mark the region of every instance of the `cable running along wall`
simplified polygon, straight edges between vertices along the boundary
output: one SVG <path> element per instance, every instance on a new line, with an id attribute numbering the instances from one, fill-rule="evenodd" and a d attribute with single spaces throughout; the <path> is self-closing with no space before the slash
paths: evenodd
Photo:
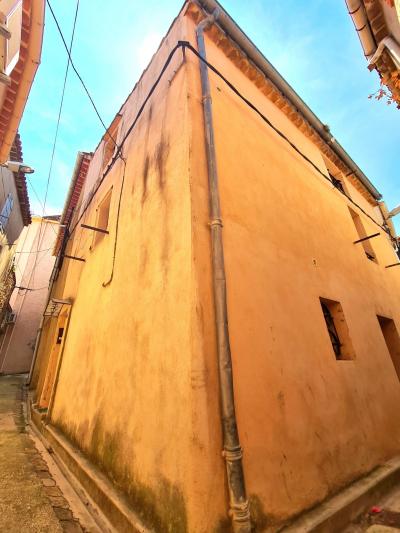
<path id="1" fill-rule="evenodd" d="M 70 239 L 90 205 L 104 180 L 109 173 L 120 156 L 123 147 L 127 139 L 135 127 L 139 119 L 172 60 L 176 52 L 180 49 L 184 52 L 188 49 L 215 74 L 250 108 L 272 129 L 300 155 L 306 162 L 312 166 L 314 170 L 326 180 L 342 194 L 368 218 L 388 235 L 393 240 L 389 230 L 386 226 L 380 224 L 345 192 L 339 190 L 335 186 L 330 176 L 325 174 L 309 157 L 305 154 L 248 99 L 215 67 L 200 55 L 198 51 L 187 41 L 178 41 L 168 56 L 157 78 L 149 91 L 136 116 L 117 148 L 113 157 L 100 180 L 97 183 L 89 198 L 85 203 L 85 206 L 71 230 L 68 239 Z"/>

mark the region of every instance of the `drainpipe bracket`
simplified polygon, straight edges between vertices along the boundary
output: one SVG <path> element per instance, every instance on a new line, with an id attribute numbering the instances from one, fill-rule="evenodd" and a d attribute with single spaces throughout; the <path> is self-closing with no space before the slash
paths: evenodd
<path id="1" fill-rule="evenodd" d="M 217 6 L 214 11 L 201 21 L 198 25 L 196 31 L 196 33 L 203 32 L 209 28 L 218 18 L 220 14 L 220 10 Z"/>
<path id="2" fill-rule="evenodd" d="M 237 504 L 229 509 L 228 514 L 234 521 L 240 523 L 244 523 L 249 522 L 251 518 L 250 511 L 249 503 L 247 500 L 241 504 Z"/>
<path id="3" fill-rule="evenodd" d="M 222 220 L 223 219 L 217 218 L 209 222 L 209 225 L 211 228 L 215 226 L 220 226 L 222 229 L 223 225 Z"/>
<path id="4" fill-rule="evenodd" d="M 226 460 L 227 461 L 231 462 L 241 460 L 243 456 L 243 451 L 241 447 L 239 445 L 239 447 L 231 449 L 226 448 L 222 451 L 222 455 Z"/>

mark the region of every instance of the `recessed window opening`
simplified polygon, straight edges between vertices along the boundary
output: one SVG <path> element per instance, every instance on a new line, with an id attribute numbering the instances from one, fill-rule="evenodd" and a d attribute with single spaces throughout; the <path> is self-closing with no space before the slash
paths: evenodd
<path id="1" fill-rule="evenodd" d="M 389 318 L 377 315 L 377 317 L 385 342 L 392 361 L 398 377 L 400 380 L 400 337 L 395 324 L 393 320 Z"/>
<path id="2" fill-rule="evenodd" d="M 355 354 L 350 336 L 348 327 L 346 322 L 341 304 L 336 301 L 324 298 L 320 298 L 320 303 L 331 345 L 335 356 L 337 360 L 350 360 L 355 358 Z"/>
<path id="3" fill-rule="evenodd" d="M 368 235 L 365 229 L 362 221 L 360 216 L 352 209 L 348 207 L 349 211 L 358 234 L 360 240 L 361 239 L 367 237 Z M 377 263 L 376 255 L 372 246 L 370 240 L 366 240 L 361 243 L 364 250 L 365 254 L 368 259 Z"/>
<path id="4" fill-rule="evenodd" d="M 13 206 L 14 201 L 12 195 L 9 193 L 6 198 L 5 201 L 4 205 L 0 214 L 0 229 L 5 230 L 8 224 Z"/>
<path id="5" fill-rule="evenodd" d="M 64 333 L 64 328 L 59 328 L 58 330 L 57 341 L 56 339 L 56 344 L 61 344 L 63 335 Z"/>
<path id="6" fill-rule="evenodd" d="M 348 196 L 348 193 L 346 189 L 343 181 L 329 173 L 330 179 L 331 177 L 332 182 L 335 187 L 336 188 L 345 195 Z"/>
<path id="7" fill-rule="evenodd" d="M 112 188 L 106 195 L 100 203 L 97 209 L 97 215 L 95 227 L 100 229 L 107 230 L 108 228 L 109 217 L 112 192 Z M 94 232 L 94 236 L 93 245 L 97 244 L 104 238 L 105 234 L 101 232 Z"/>
<path id="8" fill-rule="evenodd" d="M 102 166 L 103 170 L 107 166 L 115 152 L 119 125 L 121 120 L 121 115 L 116 115 L 116 116 L 106 132 L 103 137 L 103 143 L 104 141 L 103 150 L 103 162 Z"/>

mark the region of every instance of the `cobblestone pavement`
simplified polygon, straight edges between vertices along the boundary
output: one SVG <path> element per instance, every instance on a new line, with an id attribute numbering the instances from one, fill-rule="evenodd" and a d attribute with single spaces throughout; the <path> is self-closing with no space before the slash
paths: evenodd
<path id="1" fill-rule="evenodd" d="M 0 530 L 14 533 L 28 532 L 55 533 L 59 532 L 80 533 L 88 530 L 81 527 L 79 520 L 75 517 L 56 482 L 50 473 L 47 464 L 38 450 L 27 428 L 23 410 L 23 388 L 24 378 L 20 376 L 0 376 Z"/>

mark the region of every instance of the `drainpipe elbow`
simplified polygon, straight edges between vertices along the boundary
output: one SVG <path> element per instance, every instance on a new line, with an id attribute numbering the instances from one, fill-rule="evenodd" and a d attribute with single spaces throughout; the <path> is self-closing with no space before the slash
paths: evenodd
<path id="1" fill-rule="evenodd" d="M 203 34 L 218 18 L 220 13 L 220 9 L 216 8 L 213 12 L 213 13 L 209 15 L 205 18 L 197 25 L 196 30 L 196 35 L 198 36 Z"/>

